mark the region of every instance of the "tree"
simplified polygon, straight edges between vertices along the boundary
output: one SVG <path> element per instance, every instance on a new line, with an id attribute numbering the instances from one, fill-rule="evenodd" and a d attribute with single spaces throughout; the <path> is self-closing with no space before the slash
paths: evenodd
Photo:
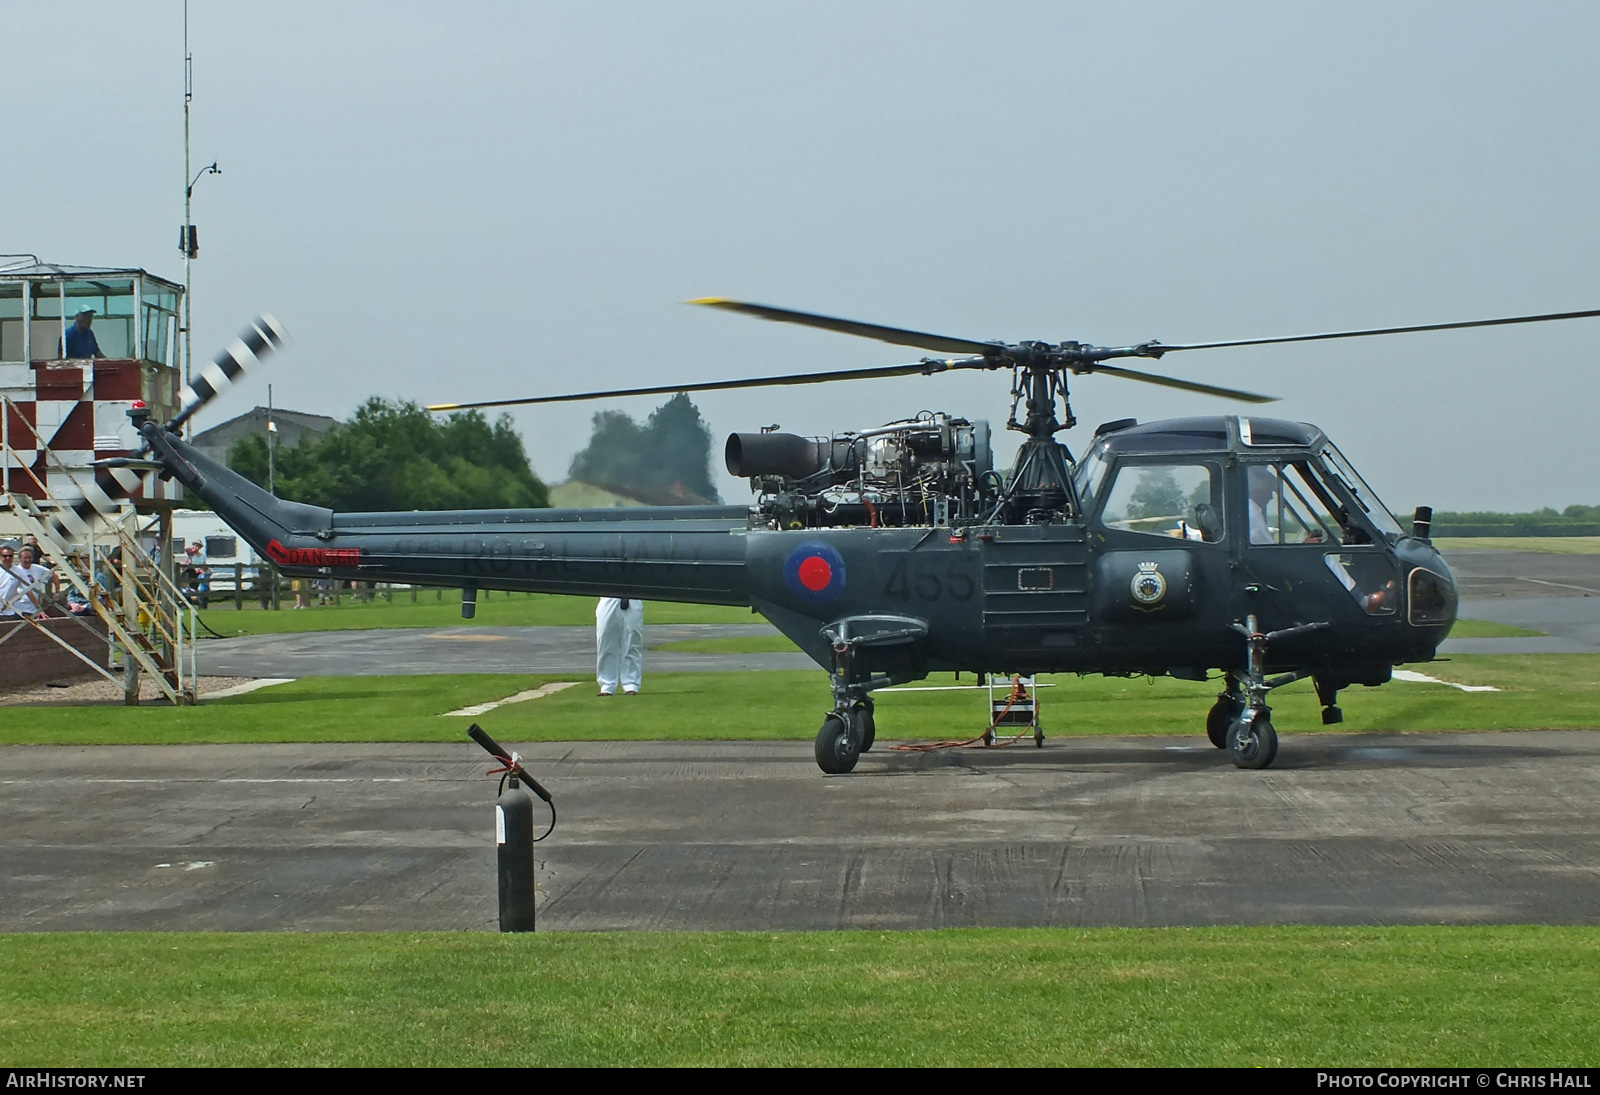
<path id="1" fill-rule="evenodd" d="M 650 414 L 643 426 L 621 411 L 604 411 L 594 414 L 592 435 L 588 446 L 573 459 L 569 473 L 572 478 L 622 492 L 633 490 L 682 490 L 709 500 L 719 499 L 710 477 L 711 434 L 709 429 L 688 394 L 680 392 Z"/>
<path id="2" fill-rule="evenodd" d="M 460 412 L 442 420 L 409 402 L 399 403 L 373 398 L 319 441 L 304 437 L 294 448 L 279 448 L 274 455 L 277 496 L 342 511 L 373 511 L 548 507 L 548 490 L 531 469 L 521 440 L 504 414 L 492 426 L 479 411 Z M 259 434 L 236 441 L 228 453 L 228 466 L 262 487 L 267 486 L 267 444 Z"/>
<path id="3" fill-rule="evenodd" d="M 1131 494 L 1127 509 L 1128 517 L 1141 518 L 1165 516 L 1180 516 L 1188 511 L 1184 493 L 1170 469 L 1163 467 L 1152 467 L 1143 471 L 1139 482 Z"/>

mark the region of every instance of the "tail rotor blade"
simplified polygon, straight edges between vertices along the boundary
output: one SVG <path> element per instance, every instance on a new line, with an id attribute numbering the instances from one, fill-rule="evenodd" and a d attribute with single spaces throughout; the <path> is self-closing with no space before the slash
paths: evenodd
<path id="1" fill-rule="evenodd" d="M 287 335 L 280 323 L 271 315 L 262 315 L 255 318 L 228 347 L 221 351 L 181 393 L 181 410 L 166 428 L 175 430 L 236 380 L 251 360 L 261 361 L 285 345 Z M 143 477 L 130 461 L 121 460 L 97 465 L 94 481 L 81 486 L 82 495 L 69 506 L 47 514 L 47 522 L 57 536 L 67 542 L 84 537 L 97 514 L 111 521 L 118 516 L 118 502 L 135 494 L 143 486 Z"/>
<path id="2" fill-rule="evenodd" d="M 269 315 L 262 315 L 253 320 L 237 339 L 218 353 L 210 364 L 182 390 L 180 412 L 166 427 L 175 430 L 229 386 L 246 370 L 251 360 L 261 361 L 285 344 L 287 334 L 276 319 Z"/>

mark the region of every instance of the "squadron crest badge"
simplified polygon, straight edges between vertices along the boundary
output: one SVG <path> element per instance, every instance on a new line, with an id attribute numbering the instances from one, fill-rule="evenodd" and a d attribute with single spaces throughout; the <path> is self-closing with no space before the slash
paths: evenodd
<path id="1" fill-rule="evenodd" d="M 1134 599 L 1140 607 L 1153 608 L 1159 605 L 1166 596 L 1168 585 L 1166 577 L 1159 571 L 1158 564 L 1154 561 L 1139 562 L 1139 569 L 1131 581 L 1131 592 Z"/>

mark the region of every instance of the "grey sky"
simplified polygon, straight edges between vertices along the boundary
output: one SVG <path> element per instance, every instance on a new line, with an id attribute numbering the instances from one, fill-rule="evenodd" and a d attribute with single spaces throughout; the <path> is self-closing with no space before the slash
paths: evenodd
<path id="1" fill-rule="evenodd" d="M 256 311 L 272 310 L 295 336 L 291 349 L 207 412 L 204 427 L 264 401 L 342 416 L 370 394 L 432 402 L 897 362 L 917 352 L 683 306 L 686 297 L 719 294 L 975 338 L 1182 342 L 1600 307 L 1599 6 L 1591 4 L 568 4 L 226 4 L 193 0 L 194 164 L 222 163 L 196 190 L 196 358 L 207 357 Z M 1543 326 L 1171 356 L 1161 370 L 1285 397 L 1264 411 L 1326 427 L 1392 506 L 1513 509 L 1600 501 L 1595 356 L 1600 319 Z M 68 264 L 131 264 L 181 278 L 181 3 L 6 5 L 8 166 L 0 174 L 0 247 Z M 1004 422 L 1005 379 L 975 375 L 697 396 L 716 434 L 773 423 L 807 435 L 871 425 L 926 408 Z M 1075 384 L 1075 450 L 1099 421 L 1241 410 L 1223 401 L 1092 376 Z M 537 471 L 559 482 L 600 404 L 516 413 Z M 658 400 L 617 405 L 642 418 Z M 749 496 L 722 474 L 725 498 Z"/>

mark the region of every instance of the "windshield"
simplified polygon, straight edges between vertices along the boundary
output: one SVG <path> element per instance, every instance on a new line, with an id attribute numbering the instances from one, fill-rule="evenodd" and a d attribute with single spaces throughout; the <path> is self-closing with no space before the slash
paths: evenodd
<path id="1" fill-rule="evenodd" d="M 1103 483 L 1108 466 L 1105 456 L 1105 445 L 1101 444 L 1094 447 L 1076 466 L 1073 476 L 1074 485 L 1084 513 L 1093 513 L 1094 504 Z"/>
<path id="2" fill-rule="evenodd" d="M 1325 447 L 1322 454 L 1329 471 L 1351 495 L 1377 530 L 1383 535 L 1392 539 L 1406 535 L 1400 525 L 1371 488 L 1330 441 Z"/>

